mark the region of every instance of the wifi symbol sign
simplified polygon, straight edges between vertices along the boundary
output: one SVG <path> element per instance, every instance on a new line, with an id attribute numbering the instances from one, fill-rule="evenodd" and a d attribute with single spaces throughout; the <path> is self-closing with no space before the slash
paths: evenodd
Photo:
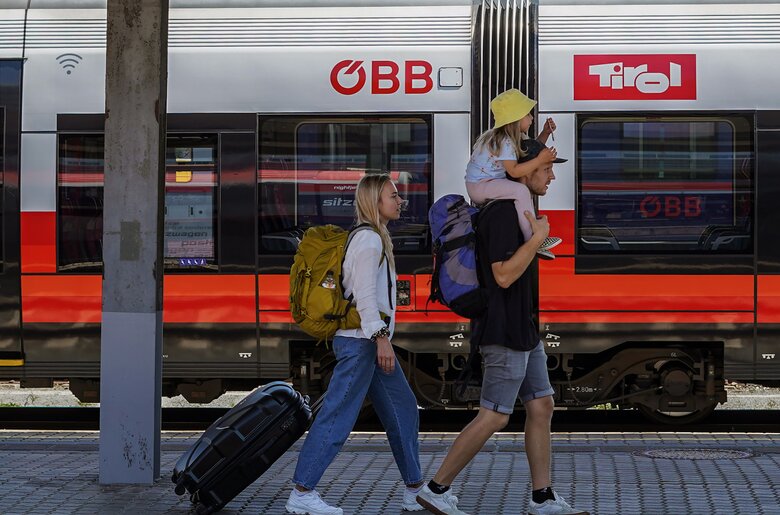
<path id="1" fill-rule="evenodd" d="M 66 69 L 66 74 L 70 75 L 72 71 L 83 59 L 80 55 L 72 53 L 67 53 L 65 54 L 59 55 L 56 59 L 65 71 Z"/>

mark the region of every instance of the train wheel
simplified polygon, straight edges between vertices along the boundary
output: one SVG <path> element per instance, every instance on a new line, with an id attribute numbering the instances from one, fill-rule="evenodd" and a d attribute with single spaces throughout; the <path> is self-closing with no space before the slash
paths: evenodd
<path id="1" fill-rule="evenodd" d="M 671 425 L 684 425 L 698 422 L 710 416 L 716 407 L 717 401 L 700 409 L 688 412 L 666 412 L 662 411 L 642 405 L 638 406 L 639 411 L 648 419 L 656 423 Z"/>

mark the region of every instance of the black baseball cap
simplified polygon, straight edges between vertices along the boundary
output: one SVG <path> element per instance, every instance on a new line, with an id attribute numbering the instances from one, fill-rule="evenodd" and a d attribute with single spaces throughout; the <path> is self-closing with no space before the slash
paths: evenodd
<path id="1" fill-rule="evenodd" d="M 528 154 L 519 158 L 517 162 L 524 162 L 536 158 L 543 149 L 548 147 L 542 143 L 535 139 L 526 139 L 521 142 L 521 148 Z M 569 160 L 558 157 L 552 163 L 561 163 L 566 162 Z"/>

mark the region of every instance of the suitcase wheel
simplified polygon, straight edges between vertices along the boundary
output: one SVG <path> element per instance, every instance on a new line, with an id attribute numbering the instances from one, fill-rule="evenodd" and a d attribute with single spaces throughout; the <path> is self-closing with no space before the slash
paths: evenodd
<path id="1" fill-rule="evenodd" d="M 182 485 L 176 485 L 175 489 L 174 490 L 176 494 L 180 496 L 184 494 L 185 492 L 186 491 L 184 486 Z"/>

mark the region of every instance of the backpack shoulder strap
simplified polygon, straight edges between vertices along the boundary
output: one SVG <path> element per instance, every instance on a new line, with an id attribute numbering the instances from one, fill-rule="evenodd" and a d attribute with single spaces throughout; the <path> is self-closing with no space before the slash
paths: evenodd
<path id="1" fill-rule="evenodd" d="M 345 256 L 346 254 L 346 249 L 350 243 L 354 235 L 359 232 L 365 230 L 374 230 L 370 224 L 366 223 L 363 223 L 350 228 L 346 243 L 345 244 Z M 392 300 L 392 281 L 389 264 L 388 263 L 387 270 L 388 294 L 388 300 L 391 311 L 394 308 L 394 304 Z M 380 268 L 382 264 L 387 258 L 385 252 L 382 252 L 378 266 Z M 351 294 L 347 300 L 351 303 L 353 299 L 353 295 Z"/>
<path id="2" fill-rule="evenodd" d="M 364 230 L 374 230 L 369 223 L 363 223 L 350 228 L 346 243 L 345 248 L 348 246 L 355 234 Z"/>
<path id="3" fill-rule="evenodd" d="M 346 249 L 350 243 L 355 234 L 364 230 L 371 230 L 376 232 L 370 224 L 366 223 L 362 223 L 349 229 L 349 232 L 345 246 L 345 255 L 346 253 Z M 379 266 L 381 266 L 382 262 L 386 259 L 386 255 L 383 251 L 380 259 Z"/>

